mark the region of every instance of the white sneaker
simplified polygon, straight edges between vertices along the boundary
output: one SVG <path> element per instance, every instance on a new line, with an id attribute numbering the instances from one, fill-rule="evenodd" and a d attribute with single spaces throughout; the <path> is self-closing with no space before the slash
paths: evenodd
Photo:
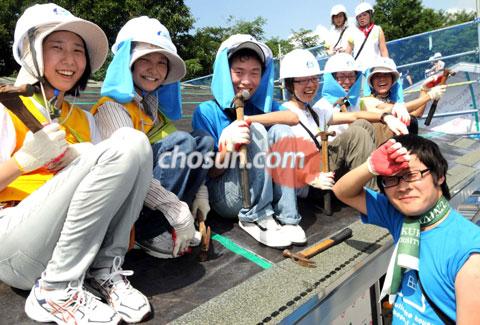
<path id="1" fill-rule="evenodd" d="M 77 287 L 73 287 L 69 284 L 66 289 L 49 290 L 41 288 L 41 280 L 37 280 L 28 297 L 25 304 L 25 311 L 30 319 L 40 322 L 54 322 L 57 324 L 90 324 L 107 325 L 120 323 L 121 317 L 109 306 L 101 302 L 100 299 L 82 288 L 82 284 Z"/>
<path id="2" fill-rule="evenodd" d="M 174 258 L 173 254 L 174 242 L 171 232 L 166 231 L 161 234 L 153 238 L 146 240 L 136 242 L 136 245 L 140 248 L 144 250 L 147 254 L 157 258 L 167 259 Z M 190 246 L 193 247 L 200 245 L 201 241 L 201 234 L 199 231 L 195 231 L 194 237 L 190 240 Z"/>
<path id="3" fill-rule="evenodd" d="M 130 282 L 126 278 L 126 276 L 132 275 L 133 271 L 122 270 L 120 265 L 122 259 L 118 256 L 114 258 L 112 269 L 108 272 L 103 269 L 88 274 L 93 277 L 89 279 L 89 285 L 100 293 L 105 298 L 107 302 L 121 317 L 125 322 L 132 323 L 140 322 L 148 317 L 151 312 L 150 304 L 147 298 L 139 291 L 131 286 Z"/>
<path id="4" fill-rule="evenodd" d="M 290 246 L 292 242 L 281 232 L 282 228 L 275 220 L 272 216 L 270 216 L 260 220 L 252 222 L 239 221 L 239 226 L 254 238 L 261 243 L 267 246 L 277 248 L 284 248 Z"/>
<path id="5" fill-rule="evenodd" d="M 300 245 L 305 244 L 307 240 L 306 235 L 303 229 L 298 225 L 286 224 L 288 225 L 283 225 L 282 228 L 281 232 L 293 243 L 291 244 L 296 244 Z"/>

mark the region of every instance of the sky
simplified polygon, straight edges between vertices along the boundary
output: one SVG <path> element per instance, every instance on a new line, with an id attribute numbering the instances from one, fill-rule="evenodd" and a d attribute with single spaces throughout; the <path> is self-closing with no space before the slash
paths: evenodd
<path id="1" fill-rule="evenodd" d="M 342 1 L 336 0 L 240 0 L 236 1 L 228 0 L 185 0 L 185 4 L 190 8 L 192 15 L 196 18 L 195 28 L 199 28 L 207 26 L 223 26 L 227 24 L 227 18 L 231 15 L 238 19 L 250 21 L 259 16 L 264 17 L 267 21 L 264 27 L 266 38 L 279 37 L 286 40 L 292 32 L 292 30 L 297 31 L 302 28 L 307 29 L 316 30 L 319 25 L 330 28 L 330 10 L 333 5 L 341 3 L 347 8 L 349 16 L 353 16 L 355 6 L 359 3 L 359 1 L 347 0 Z M 428 8 L 448 10 L 455 9 L 461 9 L 476 10 L 475 0 L 424 0 L 423 5 Z M 373 5 L 373 0 L 369 2 Z"/>

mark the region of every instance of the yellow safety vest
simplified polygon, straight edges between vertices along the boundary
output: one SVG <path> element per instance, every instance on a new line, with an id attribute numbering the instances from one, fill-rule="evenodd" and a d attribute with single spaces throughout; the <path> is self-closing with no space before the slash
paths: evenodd
<path id="1" fill-rule="evenodd" d="M 158 123 L 154 125 L 152 118 L 143 111 L 135 101 L 131 101 L 122 105 L 127 111 L 130 116 L 134 128 L 146 134 L 152 144 L 164 138 L 177 130 L 175 126 L 162 112 L 158 111 Z M 108 97 L 103 97 L 91 108 L 91 112 L 94 116 L 98 110 L 98 108 L 106 102 L 117 102 L 113 99 Z"/>
<path id="2" fill-rule="evenodd" d="M 21 201 L 40 187 L 53 177 L 53 173 L 43 167 L 28 174 L 21 175 L 0 192 L 0 202 Z M 70 143 L 76 143 L 90 141 L 91 138 L 88 118 L 83 110 L 77 107 L 71 106 L 68 102 L 64 101 L 62 105 L 59 121 L 63 121 L 68 115 L 68 119 L 61 125 L 66 132 L 66 140 Z M 16 135 L 16 145 L 14 153 L 22 147 L 26 134 L 29 130 L 21 120 L 7 108 L 9 114 L 15 127 Z M 30 97 L 21 97 L 25 106 L 35 117 L 40 123 L 44 124 L 49 122 L 37 108 Z"/>

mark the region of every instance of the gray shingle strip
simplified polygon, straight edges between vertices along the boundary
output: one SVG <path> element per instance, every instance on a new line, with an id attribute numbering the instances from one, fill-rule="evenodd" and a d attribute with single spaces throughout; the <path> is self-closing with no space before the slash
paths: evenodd
<path id="1" fill-rule="evenodd" d="M 239 285 L 227 291 L 172 322 L 174 324 L 253 324 L 264 323 L 275 324 L 290 314 L 314 296 L 324 297 L 328 287 L 339 280 L 360 263 L 384 245 L 391 245 L 392 241 L 386 230 L 372 225 L 365 225 L 358 221 L 350 226 L 353 232 L 353 237 L 346 241 L 312 258 L 318 266 L 313 269 L 300 266 L 289 259 L 284 260 L 271 268 L 260 273 Z"/>
<path id="2" fill-rule="evenodd" d="M 451 143 L 450 144 L 450 145 L 461 148 L 466 149 L 470 147 L 473 144 L 477 142 L 477 140 L 461 137 Z"/>
<path id="3" fill-rule="evenodd" d="M 462 165 L 457 165 L 447 171 L 447 184 L 450 189 L 454 189 L 456 186 L 460 184 L 465 180 L 474 176 L 477 172 L 476 168 L 471 167 Z"/>
<path id="4" fill-rule="evenodd" d="M 458 157 L 455 161 L 456 163 L 465 165 L 469 166 L 473 166 L 477 164 L 480 160 L 480 150 L 475 150 L 477 151 L 470 152 L 462 156 Z"/>

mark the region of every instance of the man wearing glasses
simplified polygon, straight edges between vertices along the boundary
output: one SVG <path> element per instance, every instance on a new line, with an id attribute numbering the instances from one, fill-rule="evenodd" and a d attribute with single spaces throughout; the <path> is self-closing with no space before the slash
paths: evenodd
<path id="1" fill-rule="evenodd" d="M 480 316 L 478 312 L 480 303 L 480 228 L 452 209 L 449 203 L 450 195 L 446 180 L 448 165 L 434 142 L 415 135 L 401 135 L 388 141 L 373 152 L 365 163 L 349 172 L 336 183 L 333 190 L 338 198 L 362 213 L 362 221 L 380 226 L 388 229 L 392 235 L 395 243 L 395 249 L 387 271 L 382 294 L 389 294 L 390 303 L 394 304 L 393 315 L 393 323 L 450 324 L 480 324 Z M 363 186 L 376 175 L 381 194 Z"/>

